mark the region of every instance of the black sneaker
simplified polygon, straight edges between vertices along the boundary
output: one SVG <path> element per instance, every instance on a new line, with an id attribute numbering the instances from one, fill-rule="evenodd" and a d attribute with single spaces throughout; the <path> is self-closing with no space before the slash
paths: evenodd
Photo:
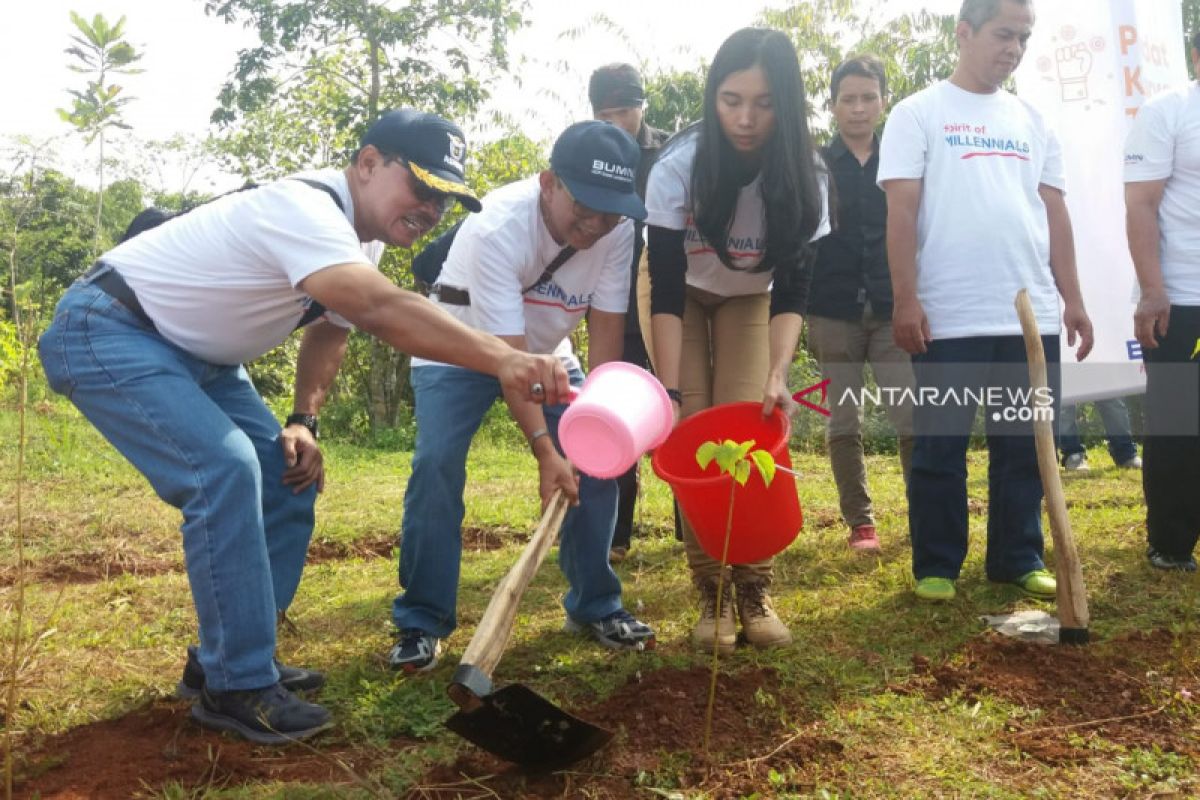
<path id="1" fill-rule="evenodd" d="M 278 683 L 262 689 L 214 692 L 205 687 L 201 689 L 199 699 L 192 707 L 191 714 L 203 727 L 235 733 L 255 743 L 267 745 L 283 744 L 308 738 L 332 726 L 331 712 L 321 706 L 304 701 Z"/>
<path id="2" fill-rule="evenodd" d="M 187 646 L 187 658 L 182 676 L 176 687 L 176 698 L 194 700 L 199 698 L 205 682 L 204 671 L 198 660 L 198 651 L 196 645 Z M 290 691 L 308 691 L 318 689 L 324 685 L 325 679 L 323 673 L 282 664 L 276 658 L 275 665 L 280 677 L 279 683 Z"/>
<path id="3" fill-rule="evenodd" d="M 625 609 L 618 610 L 594 622 L 582 623 L 568 617 L 564 629 L 569 632 L 587 635 L 604 646 L 613 649 L 634 649 L 638 650 L 653 649 L 656 645 L 655 633 L 649 626 L 638 620 Z"/>
<path id="4" fill-rule="evenodd" d="M 393 670 L 401 670 L 407 674 L 429 671 L 435 668 L 442 650 L 440 639 L 420 629 L 414 628 L 401 629 L 398 640 L 389 652 L 388 663 Z"/>
<path id="5" fill-rule="evenodd" d="M 1197 563 L 1192 556 L 1178 557 L 1163 553 L 1150 546 L 1147 551 L 1147 558 L 1152 567 L 1162 570 L 1193 572 L 1197 571 Z"/>

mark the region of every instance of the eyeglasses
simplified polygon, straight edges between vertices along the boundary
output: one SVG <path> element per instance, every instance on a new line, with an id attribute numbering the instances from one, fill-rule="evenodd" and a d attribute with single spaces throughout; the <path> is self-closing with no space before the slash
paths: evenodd
<path id="1" fill-rule="evenodd" d="M 595 211 L 576 200 L 560 177 L 555 176 L 558 185 L 572 202 L 572 213 L 579 222 L 596 222 L 605 228 L 612 229 L 625 218 L 622 214 Z"/>
<path id="2" fill-rule="evenodd" d="M 398 156 L 385 156 L 384 164 L 399 163 L 405 168 L 409 190 L 420 204 L 433 203 L 440 213 L 444 214 L 448 212 L 456 199 L 453 195 L 435 190 L 423 183 L 415 176 L 406 159 Z"/>

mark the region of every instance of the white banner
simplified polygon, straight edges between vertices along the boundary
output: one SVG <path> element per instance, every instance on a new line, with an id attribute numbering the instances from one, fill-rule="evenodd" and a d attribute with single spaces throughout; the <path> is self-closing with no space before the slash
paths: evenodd
<path id="1" fill-rule="evenodd" d="M 1096 347 L 1083 368 L 1067 368 L 1074 360 L 1063 341 L 1063 400 L 1069 403 L 1145 392 L 1141 352 L 1132 334 L 1136 278 L 1126 239 L 1123 178 L 1123 145 L 1132 120 L 1144 100 L 1166 88 L 1187 82 L 1186 56 L 1183 46 L 1181 0 L 1056 0 L 1035 4 L 1035 26 L 1025 57 L 1015 76 L 1019 95 L 1039 109 L 1055 129 L 1063 145 L 1067 185 L 1066 197 L 1074 228 L 1077 260 L 1085 303 L 1096 330 Z"/>

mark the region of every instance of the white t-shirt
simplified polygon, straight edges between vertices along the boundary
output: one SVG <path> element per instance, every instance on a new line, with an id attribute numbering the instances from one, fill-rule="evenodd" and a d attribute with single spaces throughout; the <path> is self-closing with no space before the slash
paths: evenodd
<path id="1" fill-rule="evenodd" d="M 524 336 L 529 353 L 554 354 L 573 362 L 570 346 L 564 340 L 592 308 L 602 312 L 623 313 L 627 310 L 634 230 L 633 222 L 626 219 L 587 250 L 577 251 L 545 282 L 523 294 L 521 290 L 533 284 L 564 247 L 553 240 L 539 210 L 540 187 L 537 175 L 494 190 L 483 199 L 484 210 L 468 217 L 456 235 L 439 276 L 438 283 L 470 292 L 470 306 L 440 304 L 442 308 L 472 328 L 503 336 Z M 413 366 L 436 363 L 414 358 Z"/>
<path id="2" fill-rule="evenodd" d="M 740 190 L 733 220 L 727 240 L 727 248 L 732 261 L 732 269 L 723 264 L 715 251 L 696 228 L 692 216 L 691 187 L 692 170 L 698 143 L 698 133 L 693 133 L 660 156 L 651 169 L 646 196 L 647 224 L 662 228 L 685 231 L 685 250 L 687 257 L 686 284 L 723 297 L 745 296 L 767 292 L 773 279 L 773 271 L 751 272 L 762 260 L 766 247 L 766 218 L 763 203 L 761 173 Z M 827 196 L 828 175 L 822 171 L 821 188 L 823 209 L 821 222 L 812 239 L 821 238 L 830 232 Z"/>
<path id="3" fill-rule="evenodd" d="M 1060 326 L 1058 296 L 1049 264 L 1049 229 L 1045 206 L 1037 191 L 1041 183 L 1063 191 L 1065 184 L 1061 146 L 1038 112 L 1024 101 L 1003 90 L 988 94 L 971 93 L 944 80 L 903 100 L 892 111 L 881 139 L 878 184 L 894 179 L 923 179 L 923 187 L 918 215 L 917 292 L 935 338 L 1022 334 L 1013 299 L 1021 288 L 1028 289 L 1042 335 L 1058 333 Z"/>
<path id="4" fill-rule="evenodd" d="M 280 180 L 254 189 L 226 195 L 138 235 L 108 252 L 101 259 L 120 272 L 163 337 L 197 357 L 215 364 L 238 364 L 261 355 L 285 341 L 304 314 L 309 298 L 295 286 L 309 275 L 327 267 L 349 263 L 378 263 L 384 248 L 382 242 L 360 243 L 354 229 L 352 203 L 344 173 L 330 169 L 303 175 L 332 187 L 343 200 L 344 214 L 325 192 L 293 179 Z M 327 318 L 345 328 L 350 324 L 330 312 Z"/>
<path id="5" fill-rule="evenodd" d="M 1167 179 L 1158 215 L 1160 230 L 1160 263 L 1166 291 L 1171 303 L 1177 305 L 1200 306 L 1200 85 L 1193 84 L 1155 96 L 1143 105 L 1135 120 L 1126 144 L 1124 179 L 1126 183 Z"/>

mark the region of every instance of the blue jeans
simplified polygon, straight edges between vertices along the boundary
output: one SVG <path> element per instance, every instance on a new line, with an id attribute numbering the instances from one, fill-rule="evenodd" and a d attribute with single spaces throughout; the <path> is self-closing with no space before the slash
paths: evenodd
<path id="1" fill-rule="evenodd" d="M 135 317 L 124 305 L 89 283 L 75 283 L 62 297 L 51 325 L 39 341 L 39 354 L 51 388 L 67 396 L 93 425 L 147 478 L 160 498 L 183 512 L 182 535 L 187 573 L 199 624 L 200 658 L 208 685 L 215 691 L 260 688 L 279 680 L 274 664 L 276 613 L 288 607 L 299 583 L 313 527 L 315 488 L 296 494 L 281 482 L 285 466 L 278 438 L 281 427 L 252 385 L 244 367 L 214 365 L 187 354 Z"/>
<path id="2" fill-rule="evenodd" d="M 1121 397 L 1095 401 L 1094 405 L 1101 418 L 1105 432 L 1108 451 L 1115 464 L 1123 464 L 1137 456 L 1137 449 L 1131 434 L 1131 423 L 1128 410 Z M 1060 448 L 1064 457 L 1086 451 L 1078 432 L 1077 405 L 1063 405 L 1059 418 Z"/>
<path id="3" fill-rule="evenodd" d="M 458 367 L 429 365 L 413 368 L 411 379 L 415 394 L 417 437 L 411 473 L 405 495 L 398 579 L 403 591 L 393 602 L 393 621 L 398 629 L 418 628 L 440 638 L 448 635 L 456 628 L 456 606 L 462 544 L 461 526 L 465 511 L 463 496 L 468 448 L 488 409 L 502 395 L 498 381 L 491 376 Z M 621 608 L 621 582 L 607 561 L 617 513 L 617 481 L 580 476 L 580 505 L 567 512 L 561 532 L 559 563 L 570 587 L 563 601 L 568 616 L 579 622 L 593 622 Z M 558 447 L 558 424 L 566 405 L 544 408 L 549 433 Z M 580 385 L 583 376 L 578 370 L 571 370 L 572 385 Z"/>
<path id="4" fill-rule="evenodd" d="M 978 402 L 936 404 L 922 400 L 914 411 L 915 438 L 908 494 L 914 576 L 957 579 L 968 550 L 968 516 L 966 454 Z M 1010 581 L 1044 566 L 1041 506 L 1043 495 L 1031 422 L 1006 421 L 993 415 L 1004 413 L 1005 405 L 984 406 L 989 457 L 987 542 L 985 566 L 987 576 L 994 581 Z M 1024 344 L 1021 336 L 983 336 L 931 341 L 926 353 L 912 357 L 918 393 L 930 386 L 944 398 L 948 389 L 960 393 L 967 388 L 999 387 L 1006 398 L 1009 391 L 1030 391 Z M 1052 391 L 1057 397 L 1059 348 L 1058 336 L 1042 336 Z"/>

